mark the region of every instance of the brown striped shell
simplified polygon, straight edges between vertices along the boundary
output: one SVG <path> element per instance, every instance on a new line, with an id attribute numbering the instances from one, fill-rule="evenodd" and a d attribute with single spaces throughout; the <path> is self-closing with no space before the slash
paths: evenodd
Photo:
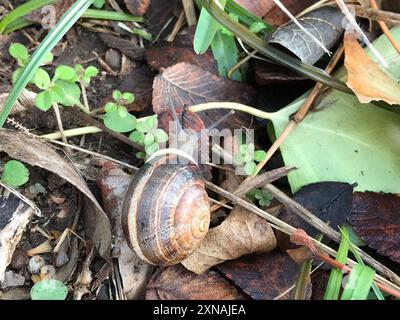
<path id="1" fill-rule="evenodd" d="M 155 265 L 164 266 L 178 264 L 195 249 L 208 232 L 210 217 L 209 199 L 204 187 L 204 182 L 199 168 L 194 164 L 171 164 L 165 163 L 165 155 L 152 164 L 146 163 L 134 177 L 128 190 L 125 199 L 122 214 L 122 226 L 128 243 L 141 259 Z"/>

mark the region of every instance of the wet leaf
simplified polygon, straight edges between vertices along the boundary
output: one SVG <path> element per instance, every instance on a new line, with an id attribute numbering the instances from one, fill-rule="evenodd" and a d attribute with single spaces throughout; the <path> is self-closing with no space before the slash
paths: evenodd
<path id="1" fill-rule="evenodd" d="M 253 253 L 267 252 L 273 250 L 276 246 L 276 239 L 269 223 L 264 219 L 237 206 L 222 224 L 217 227 L 210 229 L 206 236 L 195 251 L 186 258 L 182 263 L 187 269 L 199 274 L 201 274 L 210 268 L 227 260 L 233 260 L 245 255 Z"/>
<path id="2" fill-rule="evenodd" d="M 347 84 L 356 94 L 360 102 L 365 103 L 378 100 L 382 100 L 390 104 L 400 104 L 400 89 L 398 73 L 388 74 L 364 51 L 358 42 L 357 37 L 347 32 L 344 39 L 345 49 L 345 64 L 348 74 Z M 376 49 L 381 52 L 386 51 L 391 58 L 387 62 L 393 66 L 400 64 L 400 57 L 387 39 L 382 38 L 378 46 L 375 42 Z M 392 30 L 393 35 L 400 39 L 400 27 Z"/>
<path id="3" fill-rule="evenodd" d="M 340 10 L 330 6 L 324 6 L 307 14 L 307 15 L 298 18 L 299 23 L 329 49 L 333 47 L 343 32 L 342 22 L 343 16 Z M 271 36 L 270 43 L 281 45 L 295 54 L 303 63 L 312 64 L 316 63 L 326 52 L 310 37 L 299 28 L 294 22 L 291 22 L 278 28 Z"/>
<path id="4" fill-rule="evenodd" d="M 368 192 L 363 193 L 355 192 L 353 198 L 353 204 L 350 217 L 348 219 L 355 232 L 366 242 L 368 246 L 376 250 L 381 254 L 390 258 L 400 264 L 400 197 L 394 194 L 387 194 Z"/>
<path id="5" fill-rule="evenodd" d="M 321 182 L 302 187 L 299 191 L 295 193 L 293 199 L 311 212 L 325 222 L 329 221 L 329 225 L 336 230 L 339 230 L 338 227 L 344 224 L 351 211 L 353 188 L 351 184 L 336 182 Z M 314 237 L 320 232 L 289 209 L 285 208 L 279 218 L 297 228 L 303 229 L 308 234 L 312 237 Z"/>
<path id="6" fill-rule="evenodd" d="M 246 299 L 246 296 L 240 293 L 237 289 L 221 276 L 214 272 L 207 272 L 200 276 L 188 271 L 180 265 L 169 267 L 160 270 L 154 274 L 147 287 L 146 296 L 146 300 L 229 300 Z"/>
<path id="7" fill-rule="evenodd" d="M 124 0 L 125 3 L 129 11 L 135 16 L 143 16 L 146 12 L 149 6 L 151 1 L 149 0 Z"/>
<path id="8" fill-rule="evenodd" d="M 295 283 L 301 266 L 295 263 L 287 254 L 276 251 L 272 252 L 256 255 L 247 256 L 237 260 L 228 262 L 218 266 L 217 269 L 229 279 L 233 281 L 236 286 L 240 288 L 253 299 L 260 300 L 270 300 L 279 298 L 279 300 L 290 300 L 292 292 L 287 292 Z M 311 294 L 311 286 L 307 292 L 307 299 Z"/>
<path id="9" fill-rule="evenodd" d="M 39 282 L 34 285 L 31 290 L 31 296 L 32 300 L 64 300 L 67 296 L 68 292 L 68 288 L 61 282 L 57 280 L 52 279 L 48 279 Z"/>
<path id="10" fill-rule="evenodd" d="M 69 182 L 83 193 L 89 201 L 86 208 L 84 217 L 88 236 L 92 239 L 100 254 L 104 259 L 108 259 L 111 242 L 111 230 L 109 221 L 106 215 L 88 187 L 86 183 L 76 171 L 74 167 L 62 157 L 47 143 L 20 132 L 4 129 L 0 129 L 0 150 L 6 152 L 13 158 L 27 163 L 33 166 L 38 166 L 56 174 L 61 178 Z"/>

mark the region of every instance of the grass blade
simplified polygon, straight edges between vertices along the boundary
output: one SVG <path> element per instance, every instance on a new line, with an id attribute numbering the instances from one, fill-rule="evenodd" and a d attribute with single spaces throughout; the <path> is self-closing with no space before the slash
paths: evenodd
<path id="1" fill-rule="evenodd" d="M 3 126 L 12 108 L 23 90 L 29 82 L 42 62 L 42 57 L 51 51 L 61 39 L 88 8 L 92 4 L 93 0 L 78 0 L 61 18 L 54 28 L 50 32 L 36 50 L 27 64 L 22 71 L 17 81 L 14 85 L 7 100 L 4 105 L 0 114 L 0 128 Z"/>
<path id="2" fill-rule="evenodd" d="M 327 288 L 325 293 L 324 300 L 338 300 L 343 277 L 343 271 L 336 268 L 332 268 L 330 276 L 328 282 Z M 340 263 L 345 265 L 347 261 L 347 258 L 350 244 L 348 234 L 348 230 L 343 228 L 342 233 L 342 238 L 336 259 Z"/>
<path id="3" fill-rule="evenodd" d="M 131 14 L 105 10 L 87 9 L 85 13 L 82 16 L 82 18 L 98 19 L 105 20 L 125 21 L 128 22 L 143 22 L 145 18 L 131 15 Z"/>
<path id="4" fill-rule="evenodd" d="M 322 70 L 312 66 L 301 63 L 299 60 L 288 55 L 275 48 L 251 32 L 244 26 L 234 21 L 222 10 L 217 6 L 213 0 L 198 0 L 203 5 L 203 9 L 207 10 L 211 16 L 236 36 L 253 48 L 257 50 L 269 58 L 309 78 L 322 83 L 333 88 L 340 90 L 347 93 L 353 93 L 343 82 L 332 77 Z"/>
<path id="5" fill-rule="evenodd" d="M 364 266 L 360 264 L 356 264 L 350 274 L 349 278 L 342 295 L 341 300 L 366 300 L 367 298 L 374 280 L 375 272 L 374 270 L 367 266 Z"/>

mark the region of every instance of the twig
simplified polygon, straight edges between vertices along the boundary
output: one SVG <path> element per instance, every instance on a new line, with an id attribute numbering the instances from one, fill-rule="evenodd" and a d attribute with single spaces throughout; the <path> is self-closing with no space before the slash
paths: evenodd
<path id="1" fill-rule="evenodd" d="M 59 106 L 57 102 L 54 102 L 53 104 L 53 108 L 55 113 L 57 122 L 62 139 L 62 141 L 66 144 L 68 144 L 68 142 L 65 136 L 64 131 L 63 125 L 60 113 Z"/>
<path id="2" fill-rule="evenodd" d="M 197 20 L 195 8 L 193 0 L 182 0 L 182 2 L 186 17 L 186 20 L 188 24 L 188 26 L 193 26 L 197 24 Z"/>
<path id="3" fill-rule="evenodd" d="M 228 71 L 227 76 L 229 78 L 231 78 L 234 72 L 237 70 L 244 64 L 252 58 L 254 58 L 258 52 L 258 50 L 253 50 L 253 51 L 249 53 L 251 54 L 247 54 L 245 58 L 244 58 L 238 62 Z"/>
<path id="4" fill-rule="evenodd" d="M 88 114 L 90 114 L 90 109 L 87 96 L 85 84 L 82 78 L 80 81 L 80 84 L 81 88 L 84 104 L 84 111 Z"/>
<path id="5" fill-rule="evenodd" d="M 396 24 L 400 24 L 400 14 L 397 13 L 380 10 L 376 10 L 371 8 L 359 6 L 353 6 L 353 7 L 357 16 L 361 17 L 378 21 L 382 21 L 387 23 Z"/>
<path id="6" fill-rule="evenodd" d="M 378 23 L 380 27 L 386 36 L 393 46 L 397 52 L 399 55 L 400 53 L 400 46 L 395 39 L 391 33 L 385 22 L 378 20 Z M 377 6 L 376 0 L 370 0 L 371 7 L 376 10 L 378 9 L 378 4 Z"/>
<path id="7" fill-rule="evenodd" d="M 95 126 L 88 126 L 86 127 L 78 128 L 67 130 L 64 131 L 64 136 L 68 138 L 78 136 L 89 134 L 93 134 L 97 133 L 102 132 L 102 130 Z M 53 133 L 47 134 L 40 136 L 43 138 L 50 140 L 57 140 L 62 138 L 61 132 L 57 132 Z"/>
<path id="8" fill-rule="evenodd" d="M 174 41 L 175 38 L 178 33 L 184 24 L 185 20 L 185 12 L 186 11 L 182 10 L 180 15 L 177 21 L 176 22 L 174 27 L 167 39 L 168 42 L 170 42 Z"/>

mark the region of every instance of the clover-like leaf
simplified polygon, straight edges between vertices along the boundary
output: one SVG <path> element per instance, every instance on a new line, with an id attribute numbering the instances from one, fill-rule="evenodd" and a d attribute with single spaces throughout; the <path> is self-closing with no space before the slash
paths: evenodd
<path id="1" fill-rule="evenodd" d="M 46 90 L 49 88 L 51 81 L 49 74 L 43 69 L 41 68 L 39 68 L 36 72 L 34 76 L 32 81 L 38 88 L 42 90 Z"/>
<path id="2" fill-rule="evenodd" d="M 267 155 L 265 151 L 261 150 L 258 150 L 254 152 L 254 160 L 257 162 L 261 162 L 265 160 L 266 159 L 266 155 Z"/>
<path id="3" fill-rule="evenodd" d="M 118 111 L 121 118 L 125 118 L 128 114 L 128 111 L 126 107 L 122 106 L 118 106 Z"/>
<path id="4" fill-rule="evenodd" d="M 96 77 L 98 75 L 99 71 L 96 67 L 92 66 L 90 66 L 84 70 L 83 76 L 83 80 L 86 84 L 90 84 L 91 80 L 92 77 Z"/>
<path id="5" fill-rule="evenodd" d="M 4 183 L 11 187 L 16 188 L 21 186 L 27 182 L 29 178 L 29 172 L 25 165 L 20 162 L 15 160 L 10 160 L 12 161 L 7 162 L 4 167 L 3 172 L 1 179 Z"/>
<path id="6" fill-rule="evenodd" d="M 58 67 L 57 67 L 55 71 L 54 80 L 59 80 L 57 79 L 68 81 L 70 81 L 76 78 L 76 74 L 75 70 L 71 67 L 63 65 L 62 65 Z"/>
<path id="7" fill-rule="evenodd" d="M 155 135 L 154 137 L 153 133 L 150 132 L 146 134 L 143 141 L 145 146 L 147 146 L 153 144 L 155 141 Z"/>
<path id="8" fill-rule="evenodd" d="M 159 143 L 164 143 L 168 141 L 169 139 L 168 135 L 164 130 L 160 129 L 155 129 L 153 133 L 156 141 Z"/>
<path id="9" fill-rule="evenodd" d="M 55 101 L 60 104 L 67 107 L 76 105 L 79 106 L 81 105 L 80 99 L 81 91 L 78 85 L 64 80 L 57 80 L 53 86 L 51 90 L 52 96 Z"/>
<path id="10" fill-rule="evenodd" d="M 114 90 L 112 95 L 114 100 L 116 100 L 116 101 L 121 99 L 122 98 L 122 94 L 121 91 L 117 90 Z"/>
<path id="11" fill-rule="evenodd" d="M 128 113 L 127 117 L 121 118 L 121 117 L 118 111 L 118 110 L 113 112 L 109 112 L 104 115 L 103 121 L 105 126 L 111 130 L 115 132 L 124 133 L 133 131 L 136 127 L 137 121 L 136 117 Z"/>
<path id="12" fill-rule="evenodd" d="M 139 144 L 143 145 L 144 143 L 144 139 L 145 137 L 143 133 L 139 131 L 135 130 L 130 134 L 129 139 Z"/>
<path id="13" fill-rule="evenodd" d="M 136 157 L 139 159 L 144 159 L 146 157 L 146 153 L 144 152 L 138 152 L 137 154 L 136 152 Z"/>
<path id="14" fill-rule="evenodd" d="M 254 33 L 256 34 L 263 30 L 267 29 L 268 28 L 265 23 L 264 23 L 260 21 L 257 21 L 250 25 L 250 26 L 249 30 Z"/>
<path id="15" fill-rule="evenodd" d="M 53 99 L 51 94 L 52 93 L 47 90 L 46 91 L 40 92 L 35 98 L 35 103 L 36 107 L 43 111 L 47 111 L 48 110 L 52 107 L 53 101 Z"/>
<path id="16" fill-rule="evenodd" d="M 235 157 L 235 161 L 237 165 L 242 165 L 246 162 L 242 154 L 237 154 Z"/>
<path id="17" fill-rule="evenodd" d="M 156 142 L 151 143 L 153 144 L 147 145 L 145 146 L 145 150 L 148 155 L 152 155 L 154 153 L 159 150 L 159 144 Z"/>
<path id="18" fill-rule="evenodd" d="M 52 63 L 52 62 L 54 58 L 53 54 L 50 52 L 48 53 L 43 56 L 41 65 L 46 65 Z"/>
<path id="19" fill-rule="evenodd" d="M 244 167 L 244 170 L 247 175 L 252 176 L 256 173 L 257 169 L 257 168 L 256 164 L 252 161 L 249 161 L 248 163 L 247 161 Z"/>
<path id="20" fill-rule="evenodd" d="M 12 82 L 15 83 L 18 79 L 21 74 L 23 69 L 21 68 L 19 68 L 15 70 L 12 76 Z"/>
<path id="21" fill-rule="evenodd" d="M 23 45 L 19 43 L 13 43 L 9 48 L 9 52 L 12 57 L 17 60 L 18 64 L 23 67 L 29 58 L 29 54 L 27 48 Z"/>
<path id="22" fill-rule="evenodd" d="M 147 123 L 146 121 L 140 121 L 137 123 L 137 127 L 136 129 L 141 132 L 143 133 L 147 133 L 150 129 L 150 128 Z"/>
<path id="23" fill-rule="evenodd" d="M 243 154 L 243 156 L 247 155 L 248 147 L 246 144 L 242 144 L 244 145 L 240 145 L 239 150 L 242 156 Z"/>
<path id="24" fill-rule="evenodd" d="M 130 93 L 131 92 L 126 92 L 122 94 L 122 99 L 126 101 L 127 105 L 128 104 L 132 103 L 135 99 L 135 98 L 134 94 Z"/>
<path id="25" fill-rule="evenodd" d="M 105 110 L 106 113 L 111 112 L 117 111 L 118 109 L 118 105 L 114 102 L 108 102 L 105 106 L 104 110 Z"/>
<path id="26" fill-rule="evenodd" d="M 150 116 L 152 117 L 148 117 L 145 121 L 147 125 L 150 129 L 154 129 L 157 128 L 158 124 L 158 121 L 157 116 Z"/>
<path id="27" fill-rule="evenodd" d="M 65 300 L 67 296 L 68 292 L 68 288 L 61 281 L 53 279 L 47 279 L 36 283 L 32 288 L 30 293 L 32 300 Z"/>

